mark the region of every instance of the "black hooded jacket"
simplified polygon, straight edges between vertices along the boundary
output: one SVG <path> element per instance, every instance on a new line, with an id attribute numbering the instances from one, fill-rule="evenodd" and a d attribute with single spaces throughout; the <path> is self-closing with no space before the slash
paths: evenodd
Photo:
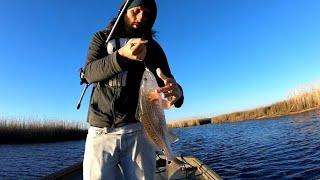
<path id="1" fill-rule="evenodd" d="M 140 82 L 146 65 L 149 70 L 155 74 L 158 83 L 160 87 L 164 86 L 163 80 L 156 76 L 156 69 L 160 68 L 165 75 L 170 78 L 173 78 L 165 54 L 160 46 L 153 38 L 149 39 L 146 45 L 147 49 L 147 53 L 144 62 L 134 61 L 122 58 L 118 53 L 117 50 L 112 53 L 108 54 L 106 42 L 108 33 L 107 35 L 105 31 L 101 31 L 94 34 L 89 49 L 87 57 L 86 65 L 84 69 L 84 76 L 87 82 L 94 84 L 90 100 L 87 120 L 91 126 L 100 127 L 120 127 L 132 123 L 138 122 L 135 116 L 138 102 Z M 183 102 L 183 96 L 175 103 L 175 107 L 180 107 Z M 179 86 L 182 92 L 182 89 L 179 84 Z"/>

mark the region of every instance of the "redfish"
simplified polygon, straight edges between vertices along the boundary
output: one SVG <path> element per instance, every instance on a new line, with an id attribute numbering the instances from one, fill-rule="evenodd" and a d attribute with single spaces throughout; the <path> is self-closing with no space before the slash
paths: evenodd
<path id="1" fill-rule="evenodd" d="M 151 143 L 159 150 L 163 152 L 167 159 L 167 164 L 168 178 L 172 175 L 181 170 L 185 163 L 177 159 L 171 149 L 170 144 L 178 140 L 177 136 L 176 136 L 171 132 L 167 128 L 164 109 L 169 107 L 166 105 L 169 104 L 167 100 L 163 99 L 161 95 L 156 91 L 159 87 L 157 83 L 156 78 L 150 70 L 146 68 L 143 75 L 140 86 L 139 95 L 139 99 L 137 111 L 136 115 L 138 119 L 142 122 L 145 133 Z"/>

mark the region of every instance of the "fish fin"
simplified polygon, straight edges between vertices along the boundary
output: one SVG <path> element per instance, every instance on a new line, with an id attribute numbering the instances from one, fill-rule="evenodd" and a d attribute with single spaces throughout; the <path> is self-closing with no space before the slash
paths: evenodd
<path id="1" fill-rule="evenodd" d="M 179 139 L 179 137 L 175 134 L 174 133 L 171 128 L 167 128 L 167 138 L 170 144 L 177 142 Z"/>
<path id="2" fill-rule="evenodd" d="M 141 114 L 140 103 L 139 101 L 136 109 L 135 118 L 139 121 L 141 122 Z"/>
<path id="3" fill-rule="evenodd" d="M 141 98 L 142 94 L 141 96 L 141 89 L 139 92 L 139 98 L 136 110 L 135 117 L 138 121 L 143 122 L 141 121 L 143 112 L 142 110 L 142 106 L 141 108 L 142 105 L 142 103 L 141 100 L 142 102 Z"/>

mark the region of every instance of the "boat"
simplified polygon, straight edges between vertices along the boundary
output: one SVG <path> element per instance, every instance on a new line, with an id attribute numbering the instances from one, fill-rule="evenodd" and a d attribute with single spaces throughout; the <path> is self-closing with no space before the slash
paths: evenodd
<path id="1" fill-rule="evenodd" d="M 188 166 L 184 171 L 181 171 L 181 173 L 177 174 L 170 178 L 170 180 L 221 180 L 222 178 L 198 159 L 192 156 L 182 157 L 176 157 L 180 160 L 185 162 Z M 83 179 L 82 172 L 82 162 L 79 162 L 69 167 L 49 175 L 43 178 L 43 179 L 48 180 L 81 180 Z M 167 180 L 166 167 L 166 161 L 163 155 L 158 155 L 156 160 L 157 160 L 156 180 Z"/>

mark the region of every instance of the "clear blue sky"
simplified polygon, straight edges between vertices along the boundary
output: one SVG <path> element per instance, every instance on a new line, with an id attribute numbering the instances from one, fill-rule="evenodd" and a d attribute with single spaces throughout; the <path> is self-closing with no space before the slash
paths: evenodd
<path id="1" fill-rule="evenodd" d="M 158 31 L 157 39 L 165 51 L 174 76 L 184 89 L 185 102 L 182 108 L 166 112 L 168 121 L 199 116 L 209 116 L 267 105 L 286 98 L 292 90 L 302 85 L 320 80 L 320 1 L 312 0 L 202 0 L 195 1 L 175 0 L 158 0 L 158 17 L 154 28 Z M 82 89 L 79 84 L 78 70 L 84 63 L 89 43 L 94 32 L 103 29 L 110 19 L 116 15 L 121 0 L 93 0 L 89 1 L 57 0 L 7 0 L 0 2 L 0 93 L 0 116 L 23 117 L 33 116 L 81 121 L 85 121 L 90 93 L 86 94 L 81 110 L 77 111 L 75 107 Z"/>

